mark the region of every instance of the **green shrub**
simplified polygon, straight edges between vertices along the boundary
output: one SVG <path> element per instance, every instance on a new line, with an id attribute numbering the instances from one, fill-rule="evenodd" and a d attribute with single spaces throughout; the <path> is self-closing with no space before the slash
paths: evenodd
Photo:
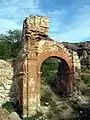
<path id="1" fill-rule="evenodd" d="M 42 66 L 41 69 L 42 73 L 42 77 L 44 81 L 43 82 L 47 84 L 50 84 L 52 86 L 54 83 L 56 76 L 56 74 L 58 70 L 58 64 L 59 66 L 58 61 L 58 59 L 54 58 L 50 58 L 46 60 L 45 61 Z"/>
<path id="2" fill-rule="evenodd" d="M 12 111 L 13 113 L 14 109 L 11 102 L 7 102 L 1 106 L 7 110 L 7 111 L 11 113 Z"/>
<path id="3" fill-rule="evenodd" d="M 89 75 L 85 74 L 83 75 L 81 75 L 81 79 L 83 80 L 85 84 L 90 84 L 90 75 L 88 74 Z"/>

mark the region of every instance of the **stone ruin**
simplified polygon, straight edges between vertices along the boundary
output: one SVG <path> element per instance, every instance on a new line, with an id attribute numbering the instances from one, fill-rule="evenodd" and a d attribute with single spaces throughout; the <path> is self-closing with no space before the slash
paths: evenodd
<path id="1" fill-rule="evenodd" d="M 59 85 L 64 87 L 66 89 L 64 89 L 67 94 L 71 93 L 73 90 L 77 80 L 80 79 L 80 61 L 76 52 L 74 51 L 69 51 L 62 43 L 58 43 L 50 38 L 49 38 L 48 34 L 49 22 L 48 17 L 42 16 L 30 16 L 24 20 L 23 27 L 23 32 L 21 48 L 16 60 L 13 60 L 13 82 L 15 87 L 14 88 L 14 93 L 12 101 L 14 102 L 19 101 L 19 103 L 22 108 L 22 113 L 23 117 L 25 117 L 30 116 L 30 115 L 35 113 L 35 111 L 39 109 L 41 107 L 40 103 L 41 93 L 40 85 L 41 87 L 41 73 L 42 75 L 41 69 L 42 63 L 48 58 L 52 57 L 57 58 L 62 61 L 62 63 L 59 67 L 57 79 L 57 84 L 60 80 L 61 81 L 57 86 Z M 0 86 L 0 90 L 1 92 L 1 88 Z"/>

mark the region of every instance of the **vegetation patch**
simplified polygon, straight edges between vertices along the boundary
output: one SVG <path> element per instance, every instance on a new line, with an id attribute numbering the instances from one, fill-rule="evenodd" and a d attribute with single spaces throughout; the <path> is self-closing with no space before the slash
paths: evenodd
<path id="1" fill-rule="evenodd" d="M 13 107 L 11 102 L 7 102 L 1 106 L 8 111 L 10 113 L 14 111 L 15 111 Z"/>
<path id="2" fill-rule="evenodd" d="M 82 77 L 81 78 L 84 82 L 86 84 L 90 85 L 90 74 L 84 74 L 80 76 Z"/>

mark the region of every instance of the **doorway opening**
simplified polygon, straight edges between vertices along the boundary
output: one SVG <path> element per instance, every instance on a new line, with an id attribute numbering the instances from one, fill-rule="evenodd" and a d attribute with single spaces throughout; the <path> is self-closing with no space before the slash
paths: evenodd
<path id="1" fill-rule="evenodd" d="M 49 99 L 50 102 L 52 100 L 50 100 L 53 94 L 53 92 L 56 94 L 60 95 L 64 95 L 65 94 L 66 96 L 69 91 L 68 90 L 68 82 L 69 82 L 68 78 L 68 74 L 69 68 L 66 62 L 66 61 L 61 58 L 55 57 L 50 57 L 46 59 L 42 64 L 41 69 L 41 74 L 42 72 L 41 77 L 41 105 L 43 105 L 43 103 L 47 103 Z"/>

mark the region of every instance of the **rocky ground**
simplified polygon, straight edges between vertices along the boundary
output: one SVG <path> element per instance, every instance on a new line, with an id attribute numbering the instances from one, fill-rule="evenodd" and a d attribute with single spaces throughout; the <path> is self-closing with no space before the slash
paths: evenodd
<path id="1" fill-rule="evenodd" d="M 19 116 L 16 112 L 9 113 L 6 109 L 2 108 L 0 108 L 0 120 L 21 120 Z"/>
<path id="2" fill-rule="evenodd" d="M 26 120 L 90 120 L 90 87 L 83 83 L 85 82 L 81 81 L 78 87 L 78 89 L 74 89 L 74 90 L 73 94 L 70 95 L 66 97 L 67 96 L 62 96 L 58 93 L 56 91 L 54 87 L 52 88 L 48 85 L 42 85 L 42 92 L 41 103 L 42 107 L 37 110 L 35 115 L 28 118 L 23 119 Z M 11 106 L 7 106 L 10 104 L 6 104 L 6 108 L 5 106 L 1 106 L 3 101 L 7 101 L 6 102 L 10 99 L 9 96 L 9 92 L 11 88 L 12 82 L 12 76 L 13 70 L 10 62 L 6 62 L 1 60 L 0 63 L 0 75 L 2 75 L 0 79 L 0 97 L 0 120 L 21 120 L 21 119 L 17 113 L 14 110 L 13 111 Z M 5 74 L 6 73 L 8 74 Z"/>
<path id="3" fill-rule="evenodd" d="M 86 96 L 85 93 L 81 92 L 82 90 L 79 89 L 79 88 L 74 91 L 73 94 L 69 95 L 68 97 L 62 96 L 58 95 L 60 94 L 55 93 L 54 87 L 53 89 L 49 88 L 51 87 L 47 85 L 45 86 L 43 86 L 42 96 L 41 101 L 42 107 L 38 110 L 37 114 L 31 117 L 24 119 L 25 120 L 32 120 L 30 119 L 35 120 L 86 120 L 84 119 L 90 120 L 90 114 L 89 110 L 90 112 L 89 98 L 90 96 Z M 81 89 L 82 89 L 82 88 L 86 90 L 85 88 L 87 88 L 84 84 Z M 90 93 L 90 88 L 89 91 Z"/>
<path id="4" fill-rule="evenodd" d="M 83 120 L 87 119 L 85 120 L 90 120 L 90 104 L 89 106 L 90 100 L 89 101 L 90 95 L 90 90 L 89 86 L 88 89 L 85 84 L 83 84 L 81 90 L 80 89 L 73 91 L 75 92 L 67 97 L 63 96 L 61 96 L 58 94 L 56 92 L 54 88 L 50 89 L 52 88 L 48 85 L 43 85 L 41 101 L 42 106 L 40 109 L 39 108 L 37 112 L 34 116 L 27 118 L 23 119 L 26 120 Z M 0 109 L 0 120 L 21 120 L 17 113 L 16 112 L 12 112 L 10 113 L 5 110 L 7 109 L 1 108 Z M 80 91 L 84 90 L 83 91 L 83 92 Z"/>

